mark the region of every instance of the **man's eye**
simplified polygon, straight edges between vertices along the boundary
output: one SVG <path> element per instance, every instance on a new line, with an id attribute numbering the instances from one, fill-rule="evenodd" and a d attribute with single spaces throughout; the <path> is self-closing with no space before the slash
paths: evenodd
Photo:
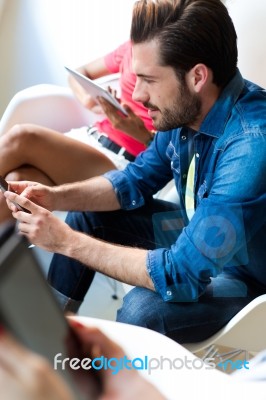
<path id="1" fill-rule="evenodd" d="M 155 82 L 153 80 L 146 78 L 144 78 L 144 80 L 146 83 L 150 83 L 148 84 Z"/>

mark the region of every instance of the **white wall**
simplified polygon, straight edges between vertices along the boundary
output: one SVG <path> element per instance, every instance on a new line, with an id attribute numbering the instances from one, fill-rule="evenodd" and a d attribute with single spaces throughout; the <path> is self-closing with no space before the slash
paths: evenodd
<path id="1" fill-rule="evenodd" d="M 63 66 L 67 64 L 75 67 L 103 54 L 110 50 L 128 38 L 133 0 L 6 0 L 0 21 L 0 85 L 1 89 L 0 104 L 0 117 L 8 102 L 17 91 L 31 85 L 39 83 L 47 83 L 66 84 L 66 75 Z"/>
<path id="2" fill-rule="evenodd" d="M 0 21 L 1 19 L 1 18 L 4 6 L 5 2 L 5 0 L 0 0 Z"/>
<path id="3" fill-rule="evenodd" d="M 235 26 L 238 37 L 239 67 L 241 72 L 244 77 L 259 84 L 264 87 L 266 87 L 266 0 L 226 0 L 225 2 Z"/>

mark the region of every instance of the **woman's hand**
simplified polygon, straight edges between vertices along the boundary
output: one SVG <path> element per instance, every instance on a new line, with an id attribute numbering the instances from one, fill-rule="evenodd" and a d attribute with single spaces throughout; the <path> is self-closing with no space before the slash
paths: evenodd
<path id="1" fill-rule="evenodd" d="M 128 114 L 127 116 L 123 115 L 118 109 L 102 97 L 98 99 L 101 106 L 104 112 L 114 128 L 119 130 L 125 133 L 134 138 L 140 142 L 146 145 L 150 141 L 152 137 L 152 133 L 146 128 L 142 119 L 137 116 L 131 109 L 127 104 L 122 104 L 122 105 Z"/>
<path id="2" fill-rule="evenodd" d="M 0 326 L 0 376 L 1 398 L 8 400 L 74 400 L 75 398 L 66 383 L 42 356 L 37 355 L 20 344 Z M 102 390 L 99 400 L 144 400 L 148 399 L 159 400 L 166 400 L 157 389 L 148 382 L 134 369 L 122 369 L 117 374 L 113 374 L 111 369 L 103 369 L 96 372 L 100 378 Z M 118 359 L 123 358 L 125 354 L 122 348 L 102 333 L 99 329 L 82 325 L 73 318 L 69 322 L 77 337 L 79 343 L 78 350 L 80 354 L 74 354 L 80 359 L 87 358 L 88 356 L 92 359 L 96 357 L 103 356 L 109 359 L 114 358 Z M 73 371 L 84 376 L 76 380 L 83 384 L 88 380 L 88 373 L 93 373 L 93 371 L 83 370 Z"/>
<path id="3" fill-rule="evenodd" d="M 113 374 L 113 370 L 104 368 L 98 371 L 91 371 L 91 373 L 96 373 L 100 379 L 102 388 L 102 393 L 99 400 L 144 400 L 148 399 L 159 400 L 165 400 L 161 393 L 151 384 L 145 379 L 134 369 L 121 369 L 117 374 Z M 89 356 L 91 360 L 102 356 L 108 359 L 121 359 L 125 357 L 125 352 L 119 345 L 110 339 L 102 332 L 98 328 L 85 326 L 74 319 L 70 318 L 69 322 L 76 334 L 79 342 L 80 354 L 76 356 L 81 359 Z M 84 374 L 88 374 L 88 371 L 84 371 Z"/>

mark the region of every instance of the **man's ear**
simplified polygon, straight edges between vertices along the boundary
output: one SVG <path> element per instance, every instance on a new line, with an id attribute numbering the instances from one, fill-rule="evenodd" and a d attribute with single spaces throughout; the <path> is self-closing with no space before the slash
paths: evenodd
<path id="1" fill-rule="evenodd" d="M 204 64 L 199 63 L 201 64 L 197 64 L 188 72 L 187 77 L 187 81 L 190 88 L 195 93 L 200 93 L 210 79 L 212 79 L 210 69 Z"/>

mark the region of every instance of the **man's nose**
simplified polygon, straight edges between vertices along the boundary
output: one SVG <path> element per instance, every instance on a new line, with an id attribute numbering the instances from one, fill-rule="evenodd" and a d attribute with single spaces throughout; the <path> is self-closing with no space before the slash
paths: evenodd
<path id="1" fill-rule="evenodd" d="M 148 94 L 147 93 L 144 89 L 142 85 L 137 81 L 135 85 L 134 90 L 132 94 L 132 98 L 134 101 L 143 103 L 147 102 L 148 98 Z"/>

